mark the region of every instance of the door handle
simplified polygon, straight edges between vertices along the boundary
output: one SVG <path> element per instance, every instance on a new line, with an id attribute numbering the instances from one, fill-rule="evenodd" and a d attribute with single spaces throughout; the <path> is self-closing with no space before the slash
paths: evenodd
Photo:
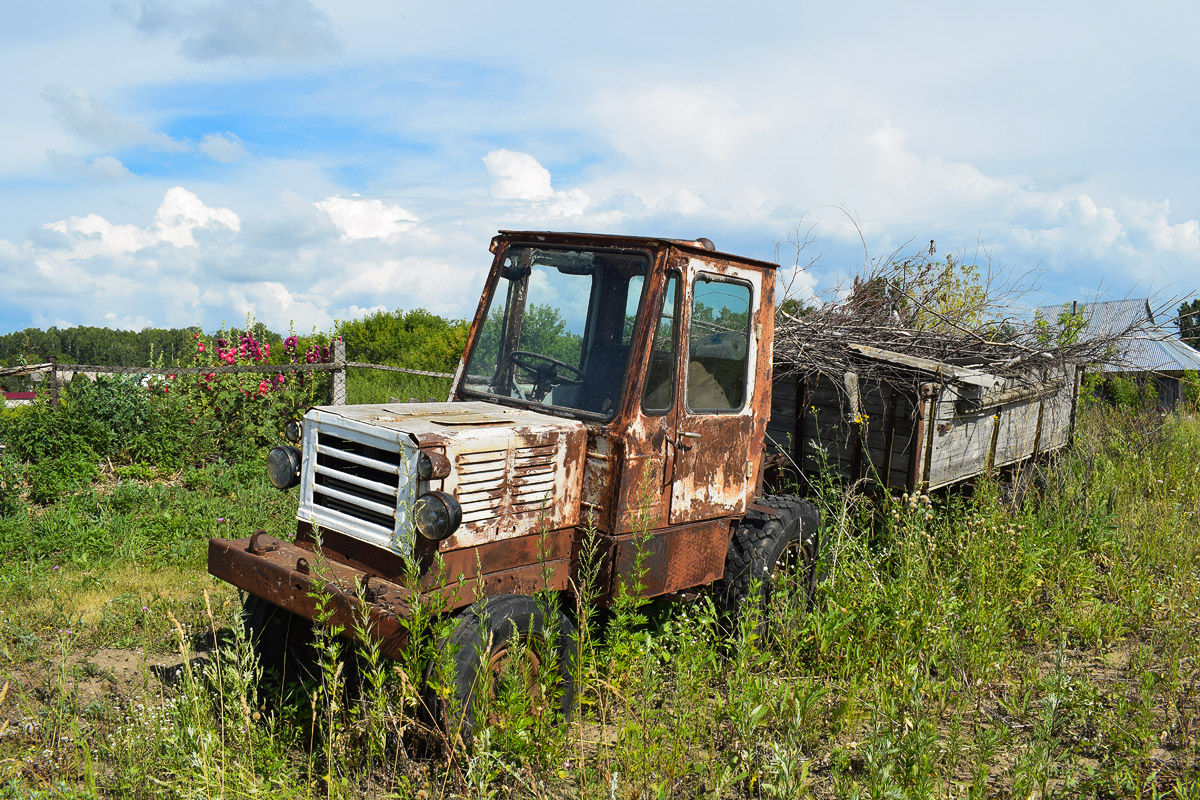
<path id="1" fill-rule="evenodd" d="M 691 449 L 690 441 L 698 440 L 702 438 L 701 434 L 697 432 L 679 432 L 677 441 L 673 443 L 677 451 L 687 451 Z"/>

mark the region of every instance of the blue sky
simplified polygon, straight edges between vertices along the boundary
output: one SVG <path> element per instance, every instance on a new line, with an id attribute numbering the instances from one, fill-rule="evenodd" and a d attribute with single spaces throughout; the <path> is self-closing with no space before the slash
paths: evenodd
<path id="1" fill-rule="evenodd" d="M 1192 41 L 1200 16 L 1195 4 L 1009 3 L 992 7 L 959 3 L 654 2 L 592 4 L 280 0 L 119 0 L 106 4 L 63 1 L 14 7 L 0 36 L 0 103 L 0 332 L 33 325 L 218 326 L 254 316 L 277 330 L 322 328 L 373 309 L 422 308 L 457 318 L 471 315 L 488 261 L 487 242 L 499 228 L 580 230 L 713 239 L 721 249 L 766 259 L 799 228 L 816 238 L 801 260 L 817 264 L 788 282 L 796 293 L 829 292 L 865 260 L 882 257 L 928 244 L 1037 282 L 1029 306 L 1106 296 L 1184 297 L 1200 289 L 1200 105 L 1196 101 L 1200 54 Z"/>

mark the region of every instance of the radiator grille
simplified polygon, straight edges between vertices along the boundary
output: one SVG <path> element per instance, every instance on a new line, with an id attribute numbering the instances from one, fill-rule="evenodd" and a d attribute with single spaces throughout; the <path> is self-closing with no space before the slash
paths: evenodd
<path id="1" fill-rule="evenodd" d="M 313 487 L 313 504 L 354 518 L 365 524 L 379 529 L 379 533 L 389 536 L 395 527 L 397 498 L 402 476 L 402 459 L 400 454 L 334 435 L 321 429 L 316 435 L 316 456 Z"/>

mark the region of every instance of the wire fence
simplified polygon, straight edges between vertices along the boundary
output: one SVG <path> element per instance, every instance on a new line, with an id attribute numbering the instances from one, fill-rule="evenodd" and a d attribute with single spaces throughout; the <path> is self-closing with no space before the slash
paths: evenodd
<path id="1" fill-rule="evenodd" d="M 181 375 L 255 374 L 272 375 L 289 373 L 332 372 L 331 401 L 334 405 L 346 404 L 346 377 L 348 369 L 369 369 L 435 378 L 453 379 L 453 373 L 413 369 L 390 365 L 346 360 L 344 341 L 335 341 L 331 349 L 332 360 L 327 362 L 284 364 L 262 364 L 244 365 L 230 364 L 195 367 L 148 367 L 144 366 L 120 367 L 95 365 L 61 364 L 55 359 L 41 363 L 0 369 L 0 378 L 47 374 L 51 404 L 57 404 L 59 388 L 65 377 L 81 373 L 89 375 L 148 375 L 152 376 Z"/>

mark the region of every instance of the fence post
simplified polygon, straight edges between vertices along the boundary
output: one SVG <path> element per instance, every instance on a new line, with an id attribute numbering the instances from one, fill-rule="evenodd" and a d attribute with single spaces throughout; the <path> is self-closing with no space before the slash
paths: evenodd
<path id="1" fill-rule="evenodd" d="M 333 361 L 335 368 L 333 372 L 332 391 L 332 396 L 331 400 L 333 405 L 342 405 L 346 403 L 346 367 L 345 342 L 340 338 L 333 342 Z"/>
<path id="2" fill-rule="evenodd" d="M 57 357 L 55 356 L 50 358 L 50 368 L 49 372 L 50 396 L 51 405 L 56 407 L 59 403 L 59 392 L 57 366 Z"/>

